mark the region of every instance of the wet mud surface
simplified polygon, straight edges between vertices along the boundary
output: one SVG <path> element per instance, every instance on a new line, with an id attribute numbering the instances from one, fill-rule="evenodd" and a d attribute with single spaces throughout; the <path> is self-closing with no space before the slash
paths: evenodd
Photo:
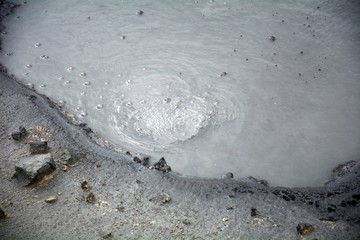
<path id="1" fill-rule="evenodd" d="M 359 208 L 360 192 L 359 161 L 351 161 L 334 169 L 334 179 L 321 188 L 283 188 L 267 187 L 266 182 L 250 178 L 246 182 L 231 178 L 215 179 L 187 178 L 172 172 L 166 161 L 161 160 L 149 167 L 146 157 L 118 151 L 96 136 L 87 125 L 76 121 L 68 114 L 64 114 L 59 107 L 46 97 L 24 87 L 3 71 L 0 78 L 0 239 L 360 239 L 360 212 Z M 51 154 L 56 166 L 56 170 L 25 186 L 22 180 L 14 177 L 15 166 L 20 160 L 33 154 L 29 142 L 47 142 L 46 152 Z M 17 135 L 19 139 L 13 139 L 12 134 L 21 130 L 20 125 L 28 131 L 26 135 Z"/>

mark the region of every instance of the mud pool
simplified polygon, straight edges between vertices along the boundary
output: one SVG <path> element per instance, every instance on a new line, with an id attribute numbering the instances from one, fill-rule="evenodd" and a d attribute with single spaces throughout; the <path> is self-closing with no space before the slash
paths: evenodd
<path id="1" fill-rule="evenodd" d="M 158 158 L 163 155 L 174 170 L 184 175 L 207 177 L 218 177 L 227 172 L 233 172 L 236 178 L 251 176 L 268 180 L 272 186 L 320 186 L 330 178 L 331 170 L 340 163 L 360 159 L 360 7 L 355 1 L 226 1 L 94 1 L 86 4 L 82 1 L 39 1 L 25 2 L 3 21 L 7 31 L 2 33 L 2 47 L 0 62 L 21 82 L 48 96 L 89 124 L 94 131 L 114 144 Z"/>

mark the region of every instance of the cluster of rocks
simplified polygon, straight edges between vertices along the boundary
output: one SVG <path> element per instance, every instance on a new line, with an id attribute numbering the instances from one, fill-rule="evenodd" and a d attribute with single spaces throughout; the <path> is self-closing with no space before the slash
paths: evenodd
<path id="1" fill-rule="evenodd" d="M 44 139 L 36 140 L 29 140 L 25 143 L 28 147 L 29 155 L 24 157 L 20 158 L 15 165 L 15 172 L 12 178 L 16 178 L 20 181 L 24 182 L 26 186 L 36 181 L 41 180 L 45 176 L 50 174 L 54 172 L 57 168 L 56 164 L 54 160 L 61 165 L 63 170 L 67 170 L 68 162 L 71 157 L 70 152 L 66 149 L 59 149 L 52 154 L 48 146 L 48 141 Z M 21 141 L 29 134 L 25 127 L 20 126 L 18 131 L 11 132 L 11 138 L 15 141 Z"/>

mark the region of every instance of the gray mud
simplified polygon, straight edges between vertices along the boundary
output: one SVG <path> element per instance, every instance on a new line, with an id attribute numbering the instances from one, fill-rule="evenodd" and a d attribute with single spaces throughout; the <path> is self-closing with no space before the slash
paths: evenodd
<path id="1" fill-rule="evenodd" d="M 204 179 L 183 177 L 172 172 L 167 173 L 149 168 L 133 161 L 133 156 L 115 151 L 108 147 L 99 145 L 100 140 L 84 124 L 76 124 L 67 117 L 48 98 L 28 89 L 3 72 L 0 76 L 0 207 L 6 215 L 6 219 L 0 219 L 0 239 L 100 239 L 104 238 L 123 239 L 360 239 L 360 211 L 358 206 L 360 199 L 359 162 L 344 167 L 336 172 L 335 179 L 322 188 L 279 188 L 265 186 L 252 179 L 246 182 L 233 179 Z M 56 160 L 57 170 L 40 181 L 26 187 L 17 179 L 13 179 L 14 167 L 21 157 L 30 155 L 27 142 L 35 131 L 42 133 L 47 139 L 50 153 L 54 156 L 59 149 L 68 149 L 72 157 L 66 164 Z M 20 126 L 34 131 L 21 141 L 14 141 L 9 135 Z M 300 227 L 309 225 L 313 226 L 307 230 Z M 299 223 L 307 223 L 298 227 Z"/>

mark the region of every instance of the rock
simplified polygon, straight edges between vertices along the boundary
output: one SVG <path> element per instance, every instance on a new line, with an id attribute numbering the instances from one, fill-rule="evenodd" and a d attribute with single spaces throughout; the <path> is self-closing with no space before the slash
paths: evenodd
<path id="1" fill-rule="evenodd" d="M 7 216 L 4 211 L 0 208 L 0 219 L 4 219 L 8 217 Z"/>
<path id="2" fill-rule="evenodd" d="M 315 229 L 312 225 L 305 223 L 299 223 L 297 227 L 296 226 L 297 232 L 298 234 L 303 235 L 307 235 L 312 234 L 315 230 Z"/>
<path id="3" fill-rule="evenodd" d="M 227 72 L 223 72 L 218 76 L 223 77 L 227 75 Z"/>
<path id="4" fill-rule="evenodd" d="M 19 141 L 22 137 L 22 136 L 21 132 L 16 131 L 16 132 L 11 133 L 11 138 L 14 140 Z"/>
<path id="5" fill-rule="evenodd" d="M 230 219 L 226 217 L 225 217 L 221 220 L 224 222 L 226 222 Z"/>
<path id="6" fill-rule="evenodd" d="M 27 130 L 24 128 L 26 127 L 20 126 L 18 130 L 19 131 L 16 131 L 12 133 L 11 134 L 12 139 L 16 140 L 18 140 L 16 141 L 21 140 L 21 138 L 27 134 Z"/>
<path id="7" fill-rule="evenodd" d="M 171 171 L 171 167 L 169 165 L 168 166 L 166 161 L 163 156 L 159 161 L 154 164 L 153 167 L 154 169 L 159 170 L 163 172 L 169 172 Z"/>
<path id="8" fill-rule="evenodd" d="M 90 190 L 91 189 L 91 185 L 86 181 L 83 181 L 81 184 L 81 188 L 85 190 Z"/>
<path id="9" fill-rule="evenodd" d="M 138 157 L 134 157 L 133 160 L 134 162 L 139 163 L 144 166 L 148 166 L 149 162 L 150 157 L 149 159 L 149 157 L 145 157 L 141 159 Z"/>
<path id="10" fill-rule="evenodd" d="M 45 141 L 34 141 L 29 143 L 30 149 L 31 154 L 42 154 L 47 152 L 47 142 Z"/>
<path id="11" fill-rule="evenodd" d="M 135 13 L 138 15 L 143 15 L 144 12 L 141 10 L 140 10 Z"/>
<path id="12" fill-rule="evenodd" d="M 251 208 L 251 217 L 258 217 L 259 215 L 259 213 L 257 209 L 255 208 Z"/>
<path id="13" fill-rule="evenodd" d="M 161 205 L 165 205 L 165 204 L 170 202 L 171 200 L 171 198 L 169 194 L 165 192 L 164 192 L 159 195 L 155 197 L 149 199 L 149 201 L 151 201 Z"/>
<path id="14" fill-rule="evenodd" d="M 52 196 L 48 197 L 46 200 L 45 198 L 45 202 L 49 203 L 53 203 L 57 201 L 57 197 L 55 196 Z"/>
<path id="15" fill-rule="evenodd" d="M 274 42 L 276 39 L 276 37 L 272 36 L 270 37 L 270 41 Z"/>
<path id="16" fill-rule="evenodd" d="M 54 162 L 50 153 L 46 154 L 39 154 L 22 158 L 15 166 L 15 177 L 21 177 L 28 182 L 28 184 L 32 182 L 33 180 L 42 178 L 44 176 L 51 173 L 52 172 L 56 169 L 56 166 Z"/>
<path id="17" fill-rule="evenodd" d="M 234 178 L 234 177 L 233 173 L 229 172 L 225 174 L 222 176 L 222 179 L 229 179 Z"/>
<path id="18" fill-rule="evenodd" d="M 184 223 L 182 224 L 189 225 L 191 224 L 190 220 L 186 219 L 185 218 L 182 222 Z"/>
<path id="19" fill-rule="evenodd" d="M 102 238 L 105 239 L 111 239 L 113 236 L 111 232 L 104 234 Z"/>
<path id="20" fill-rule="evenodd" d="M 19 127 L 19 131 L 23 136 L 27 134 L 27 129 L 26 131 L 25 127 L 21 126 Z"/>
<path id="21" fill-rule="evenodd" d="M 91 191 L 86 197 L 86 202 L 91 203 L 95 203 L 95 197 L 93 193 Z"/>

